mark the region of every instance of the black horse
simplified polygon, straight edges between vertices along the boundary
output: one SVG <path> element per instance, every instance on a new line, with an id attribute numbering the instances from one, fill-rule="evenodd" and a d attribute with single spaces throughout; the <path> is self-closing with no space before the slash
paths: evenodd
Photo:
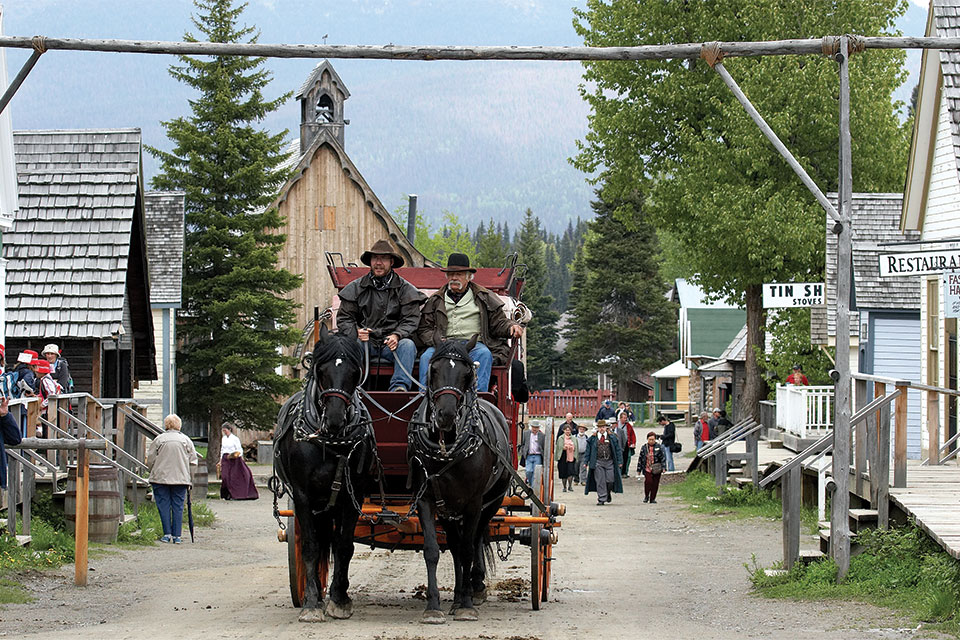
<path id="1" fill-rule="evenodd" d="M 477 398 L 475 369 L 469 353 L 478 340 L 475 335 L 468 343 L 450 340 L 438 345 L 429 365 L 426 396 L 408 429 L 408 458 L 412 483 L 417 497 L 417 509 L 424 536 L 424 557 L 428 571 L 427 602 L 422 619 L 423 623 L 440 624 L 446 621 L 440 606 L 436 570 L 440 554 L 435 517 L 443 527 L 454 562 L 456 582 L 451 613 L 458 620 L 476 621 L 478 616 L 474 600 L 479 604 L 485 597 L 484 579 L 487 559 L 492 557 L 486 536 L 490 520 L 500 507 L 509 486 L 507 423 L 502 413 L 493 404 Z"/>
<path id="2" fill-rule="evenodd" d="M 305 388 L 288 400 L 280 410 L 275 438 L 275 472 L 292 493 L 295 513 L 301 529 L 302 555 L 306 571 L 306 589 L 300 621 L 319 622 L 325 620 L 318 562 L 329 558 L 330 550 L 334 548 L 335 558 L 326 614 L 334 618 L 349 618 L 352 614 L 352 600 L 347 596 L 349 564 L 354 552 L 354 532 L 359 516 L 358 508 L 369 485 L 375 443 L 369 414 L 355 393 L 363 372 L 363 353 L 356 339 L 329 333 L 323 325 L 315 350 Z"/>

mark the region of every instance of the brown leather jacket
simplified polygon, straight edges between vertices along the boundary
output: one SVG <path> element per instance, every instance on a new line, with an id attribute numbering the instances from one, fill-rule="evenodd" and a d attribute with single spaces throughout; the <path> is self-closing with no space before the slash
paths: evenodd
<path id="1" fill-rule="evenodd" d="M 420 319 L 420 307 L 425 297 L 418 289 L 394 272 L 393 277 L 389 285 L 382 291 L 375 290 L 369 273 L 347 285 L 339 294 L 341 302 L 337 315 L 337 327 L 341 334 L 348 334 L 356 337 L 358 328 L 371 328 L 371 338 L 377 342 L 384 340 L 389 334 L 396 334 L 400 339 L 413 338 Z"/>
<path id="2" fill-rule="evenodd" d="M 494 358 L 494 364 L 500 366 L 506 365 L 510 356 L 510 348 L 506 341 L 510 336 L 510 328 L 517 323 L 509 319 L 504 312 L 503 303 L 493 292 L 471 281 L 468 285 L 472 290 L 479 307 L 481 315 L 481 334 L 479 340 L 489 348 Z M 438 344 L 445 339 L 448 322 L 445 305 L 445 295 L 449 286 L 445 285 L 429 297 L 421 310 L 420 323 L 416 333 L 418 346 L 429 347 Z"/>

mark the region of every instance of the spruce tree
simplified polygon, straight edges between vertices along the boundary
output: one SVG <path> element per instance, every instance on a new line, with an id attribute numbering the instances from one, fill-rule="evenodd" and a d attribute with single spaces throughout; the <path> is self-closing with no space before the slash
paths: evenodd
<path id="1" fill-rule="evenodd" d="M 492 218 L 477 242 L 477 267 L 483 267 L 498 268 L 504 266 L 506 255 L 498 227 L 495 227 Z"/>
<path id="2" fill-rule="evenodd" d="M 521 296 L 523 301 L 533 313 L 533 317 L 527 328 L 526 346 L 527 350 L 527 372 L 528 382 L 531 389 L 542 389 L 551 385 L 553 370 L 559 360 L 555 349 L 557 334 L 556 324 L 560 315 L 551 309 L 552 298 L 545 293 L 546 283 L 546 275 L 545 252 L 539 219 L 534 216 L 531 210 L 527 209 L 521 229 L 518 234 L 517 249 L 520 255 L 520 262 L 526 264 L 527 268 L 524 286 Z"/>
<path id="3" fill-rule="evenodd" d="M 209 462 L 219 460 L 220 425 L 226 420 L 236 421 L 240 426 L 269 429 L 275 423 L 279 398 L 296 391 L 297 383 L 276 373 L 276 367 L 292 361 L 278 351 L 296 340 L 294 304 L 283 296 L 300 285 L 300 278 L 277 266 L 277 257 L 286 237 L 277 232 L 284 224 L 276 209 L 267 208 L 284 180 L 282 145 L 287 131 L 274 135 L 255 126 L 289 97 L 289 93 L 269 102 L 261 95 L 272 75 L 262 68 L 264 59 L 233 56 L 198 57 L 180 56 L 180 66 L 171 66 L 170 75 L 196 90 L 198 95 L 190 102 L 192 114 L 162 123 L 174 148 L 169 152 L 148 148 L 160 160 L 161 172 L 153 181 L 154 188 L 184 190 L 186 213 L 183 286 L 184 306 L 178 330 L 183 342 L 177 357 L 182 382 L 178 387 L 179 410 L 187 416 L 209 422 Z M 191 20 L 201 35 L 213 42 L 256 42 L 255 28 L 237 25 L 245 4 L 234 9 L 231 0 L 193 0 L 199 12 Z M 186 41 L 197 41 L 194 35 L 187 33 Z"/>
<path id="4" fill-rule="evenodd" d="M 610 372 L 621 389 L 640 374 L 653 371 L 667 363 L 672 358 L 676 319 L 674 307 L 664 296 L 666 288 L 658 276 L 657 243 L 654 229 L 641 212 L 641 196 L 635 192 L 628 198 L 607 201 L 602 197 L 592 204 L 596 215 L 584 244 L 582 264 L 577 264 L 571 297 L 573 316 L 568 331 L 567 359 L 595 373 Z M 621 219 L 630 219 L 631 225 L 626 225 Z"/>

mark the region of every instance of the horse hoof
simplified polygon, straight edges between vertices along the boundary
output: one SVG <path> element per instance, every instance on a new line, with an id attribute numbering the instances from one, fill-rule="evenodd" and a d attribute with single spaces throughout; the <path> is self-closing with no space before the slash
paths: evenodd
<path id="1" fill-rule="evenodd" d="M 337 619 L 347 619 L 351 617 L 353 612 L 352 609 L 352 601 L 348 600 L 345 604 L 341 605 L 338 604 L 332 600 L 330 600 L 327 605 L 326 610 L 326 614 L 332 618 Z"/>
<path id="2" fill-rule="evenodd" d="M 444 624 L 446 620 L 442 611 L 438 610 L 425 610 L 421 619 L 421 624 Z"/>
<path id="3" fill-rule="evenodd" d="M 487 600 L 488 594 L 485 586 L 483 589 L 478 591 L 474 591 L 472 598 L 474 605 L 480 605 L 484 604 Z"/>
<path id="4" fill-rule="evenodd" d="M 479 617 L 477 609 L 473 608 L 459 608 L 454 618 L 456 622 L 457 621 L 469 621 L 473 622 L 478 621 Z"/>
<path id="5" fill-rule="evenodd" d="M 322 608 L 303 608 L 298 619 L 301 622 L 315 623 L 324 622 L 325 620 L 324 612 Z"/>

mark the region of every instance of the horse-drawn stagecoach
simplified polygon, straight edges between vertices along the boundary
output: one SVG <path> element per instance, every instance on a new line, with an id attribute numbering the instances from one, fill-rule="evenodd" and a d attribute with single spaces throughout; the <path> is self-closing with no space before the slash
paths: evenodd
<path id="1" fill-rule="evenodd" d="M 347 617 L 351 610 L 336 606 L 338 578 L 345 582 L 353 541 L 373 548 L 425 550 L 429 577 L 435 582 L 428 555 L 432 540 L 442 549 L 454 551 L 466 519 L 444 502 L 444 490 L 451 505 L 465 503 L 440 485 L 446 482 L 458 483 L 457 474 L 490 475 L 490 480 L 473 491 L 484 510 L 483 548 L 495 543 L 500 559 L 506 559 L 515 543 L 530 547 L 531 603 L 535 611 L 548 596 L 552 551 L 564 506 L 553 502 L 553 434 L 547 431 L 544 465 L 537 468 L 532 487 L 516 472 L 520 403 L 513 397 L 511 366 L 493 366 L 489 392 L 478 393 L 475 386 L 458 391 L 455 377 L 444 383 L 429 381 L 425 390 L 387 391 L 393 365 L 370 360 L 369 351 L 364 352 L 354 391 L 331 376 L 361 357 L 349 350 L 357 347 L 356 341 L 336 347 L 322 320 L 335 320 L 335 306 L 304 331 L 318 345 L 303 361 L 308 372 L 303 391 L 285 405 L 278 419 L 274 480 L 275 514 L 281 526 L 279 538 L 287 543 L 291 595 L 294 606 L 309 606 L 311 573 L 304 559 L 312 554 L 310 536 L 353 530 L 353 538 L 340 547 L 333 540 L 324 543 L 344 565 L 343 577 L 334 576 L 326 615 Z M 299 515 L 293 467 L 309 465 L 308 456 L 316 456 L 315 465 L 330 458 L 328 475 L 303 482 L 327 483 L 329 489 L 309 511 L 332 513 L 316 533 Z M 505 312 L 521 323 L 526 309 L 518 300 L 524 282 L 514 255 L 503 268 L 478 269 L 473 280 L 502 297 Z M 398 274 L 428 295 L 441 287 L 447 278 L 438 268 L 400 268 Z M 327 253 L 328 271 L 338 291 L 367 272 L 366 268 L 338 263 Z M 319 425 L 328 400 L 336 412 L 340 398 L 349 424 L 341 434 L 323 434 Z M 319 594 L 320 608 L 328 586 L 329 552 L 320 551 L 317 569 L 318 592 L 311 595 L 314 607 Z M 483 551 L 478 545 L 474 565 L 474 598 L 485 598 Z M 442 357 L 452 371 L 459 365 L 472 374 L 473 364 L 463 351 L 450 347 Z M 445 437 L 438 426 L 444 405 L 458 426 Z M 287 448 L 303 445 L 297 460 L 282 452 L 284 437 L 289 439 Z M 433 373 L 434 364 L 441 356 L 440 348 L 431 361 L 431 375 L 435 379 L 449 375 L 445 366 Z M 292 496 L 287 510 L 277 508 L 277 500 L 284 492 Z M 519 357 L 520 339 L 513 339 L 511 362 Z M 324 375 L 317 358 L 332 361 Z M 332 515 L 335 504 L 342 505 L 344 516 Z M 307 505 L 307 492 L 301 494 L 302 505 Z"/>

